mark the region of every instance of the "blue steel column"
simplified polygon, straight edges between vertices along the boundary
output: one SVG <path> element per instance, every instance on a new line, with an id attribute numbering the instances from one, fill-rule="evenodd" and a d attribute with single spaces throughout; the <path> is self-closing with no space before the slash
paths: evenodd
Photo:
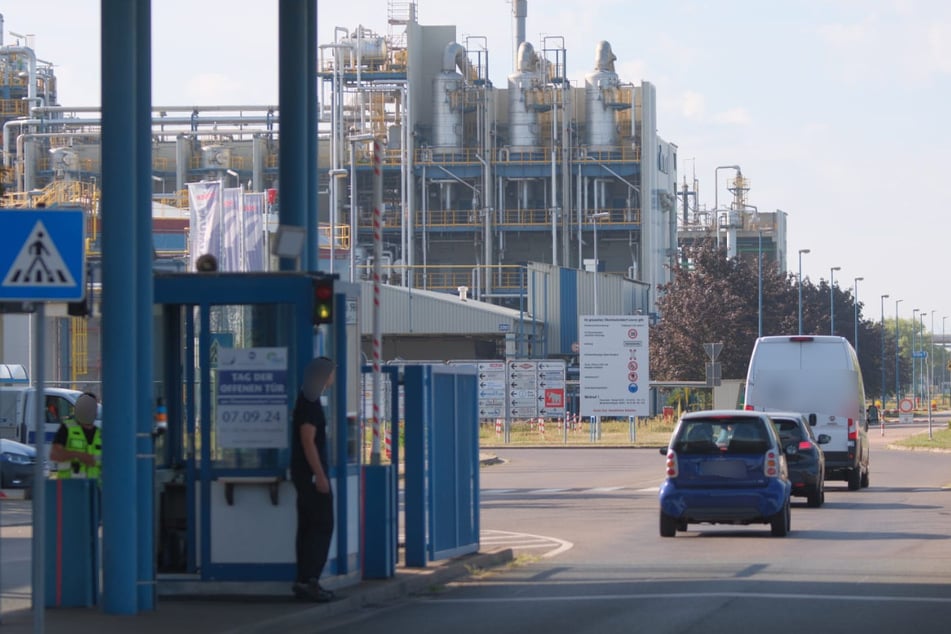
<path id="1" fill-rule="evenodd" d="M 307 71 L 308 65 L 306 61 L 308 28 L 306 23 L 310 5 L 314 4 L 315 0 L 279 0 L 279 50 L 278 54 L 279 76 L 280 141 L 279 156 L 279 221 L 281 225 L 293 225 L 308 230 L 307 209 L 309 165 L 308 156 L 307 91 Z M 303 268 L 309 267 L 312 234 L 308 234 L 300 260 Z M 280 262 L 280 271 L 295 270 L 295 261 L 283 257 Z"/>
<path id="2" fill-rule="evenodd" d="M 135 215 L 136 159 L 135 151 L 136 73 L 136 3 L 130 0 L 101 0 L 101 71 L 102 130 L 101 134 L 102 192 L 102 329 L 105 335 L 102 340 L 104 418 L 102 427 L 103 447 L 102 517 L 103 531 L 103 608 L 108 614 L 135 614 L 137 610 L 137 566 L 136 547 L 137 523 L 135 439 L 136 341 L 136 219 Z"/>
<path id="3" fill-rule="evenodd" d="M 317 0 L 307 0 L 307 13 L 305 21 L 307 45 L 306 64 L 306 84 L 307 158 L 307 220 L 308 250 L 305 271 L 318 271 L 320 267 L 319 260 L 318 162 L 318 112 L 317 89 Z M 332 234 L 329 239 L 335 240 Z"/>
<path id="4" fill-rule="evenodd" d="M 137 380 L 135 417 L 137 442 L 136 479 L 138 524 L 137 547 L 138 569 L 138 610 L 151 611 L 155 607 L 154 514 L 154 444 L 152 436 L 154 392 L 153 387 L 153 349 L 152 194 L 151 95 L 151 0 L 139 0 L 136 4 L 136 67 L 137 79 L 135 124 L 136 158 L 136 204 L 133 208 L 136 216 L 135 236 L 136 254 L 136 376 Z"/>

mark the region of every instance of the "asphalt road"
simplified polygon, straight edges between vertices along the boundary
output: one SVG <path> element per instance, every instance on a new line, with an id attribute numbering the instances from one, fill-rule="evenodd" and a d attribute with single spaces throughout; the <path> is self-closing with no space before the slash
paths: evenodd
<path id="1" fill-rule="evenodd" d="M 951 625 L 951 489 L 951 455 L 889 451 L 874 431 L 871 489 L 849 493 L 842 482 L 831 483 L 826 506 L 817 510 L 794 504 L 791 535 L 786 539 L 771 538 L 767 527 L 695 527 L 671 540 L 658 537 L 656 489 L 664 462 L 656 450 L 605 449 L 563 450 L 509 450 L 497 452 L 509 462 L 483 471 L 483 525 L 486 529 L 533 535 L 552 544 L 519 551 L 532 557 L 522 565 L 399 604 L 380 607 L 305 630 L 354 634 L 384 631 L 464 632 L 630 632 L 715 634 L 754 631 L 782 632 L 947 633 Z"/>

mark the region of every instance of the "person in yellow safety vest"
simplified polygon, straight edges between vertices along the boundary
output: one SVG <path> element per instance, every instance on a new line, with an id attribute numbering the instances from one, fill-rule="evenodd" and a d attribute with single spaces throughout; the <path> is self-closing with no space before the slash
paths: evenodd
<path id="1" fill-rule="evenodd" d="M 98 408 L 97 396 L 87 391 L 77 398 L 72 419 L 67 419 L 60 427 L 51 443 L 50 460 L 60 464 L 53 477 L 60 479 L 78 478 L 101 479 L 101 462 L 102 448 L 101 431 L 95 424 Z"/>

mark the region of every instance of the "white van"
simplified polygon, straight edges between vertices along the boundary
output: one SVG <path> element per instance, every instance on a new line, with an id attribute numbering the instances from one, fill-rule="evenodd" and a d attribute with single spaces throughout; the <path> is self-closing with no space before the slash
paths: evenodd
<path id="1" fill-rule="evenodd" d="M 826 479 L 846 480 L 851 491 L 869 485 L 869 452 L 864 385 L 856 353 L 848 341 L 843 336 L 805 336 L 771 336 L 758 339 L 753 350 L 746 382 L 745 409 L 760 411 L 792 411 L 807 414 L 816 434 L 827 434 L 831 440 L 824 446 Z"/>

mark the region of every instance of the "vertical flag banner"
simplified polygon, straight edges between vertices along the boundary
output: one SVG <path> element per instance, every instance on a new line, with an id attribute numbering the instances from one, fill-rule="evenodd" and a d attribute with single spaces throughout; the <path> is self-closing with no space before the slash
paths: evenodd
<path id="1" fill-rule="evenodd" d="M 189 244 L 190 270 L 195 271 L 195 263 L 202 254 L 210 254 L 220 259 L 220 248 L 221 236 L 220 227 L 221 205 L 221 191 L 222 185 L 220 181 L 188 183 L 190 219 L 190 237 Z"/>
<path id="2" fill-rule="evenodd" d="M 221 233 L 221 256 L 219 260 L 219 270 L 227 272 L 239 272 L 243 263 L 243 255 L 242 244 L 243 234 L 240 220 L 242 192 L 242 188 L 224 188 L 222 198 Z"/>
<path id="3" fill-rule="evenodd" d="M 264 228 L 265 228 L 266 194 L 262 193 L 245 193 L 243 201 L 244 256 L 245 262 L 245 271 L 258 272 L 265 270 Z"/>

